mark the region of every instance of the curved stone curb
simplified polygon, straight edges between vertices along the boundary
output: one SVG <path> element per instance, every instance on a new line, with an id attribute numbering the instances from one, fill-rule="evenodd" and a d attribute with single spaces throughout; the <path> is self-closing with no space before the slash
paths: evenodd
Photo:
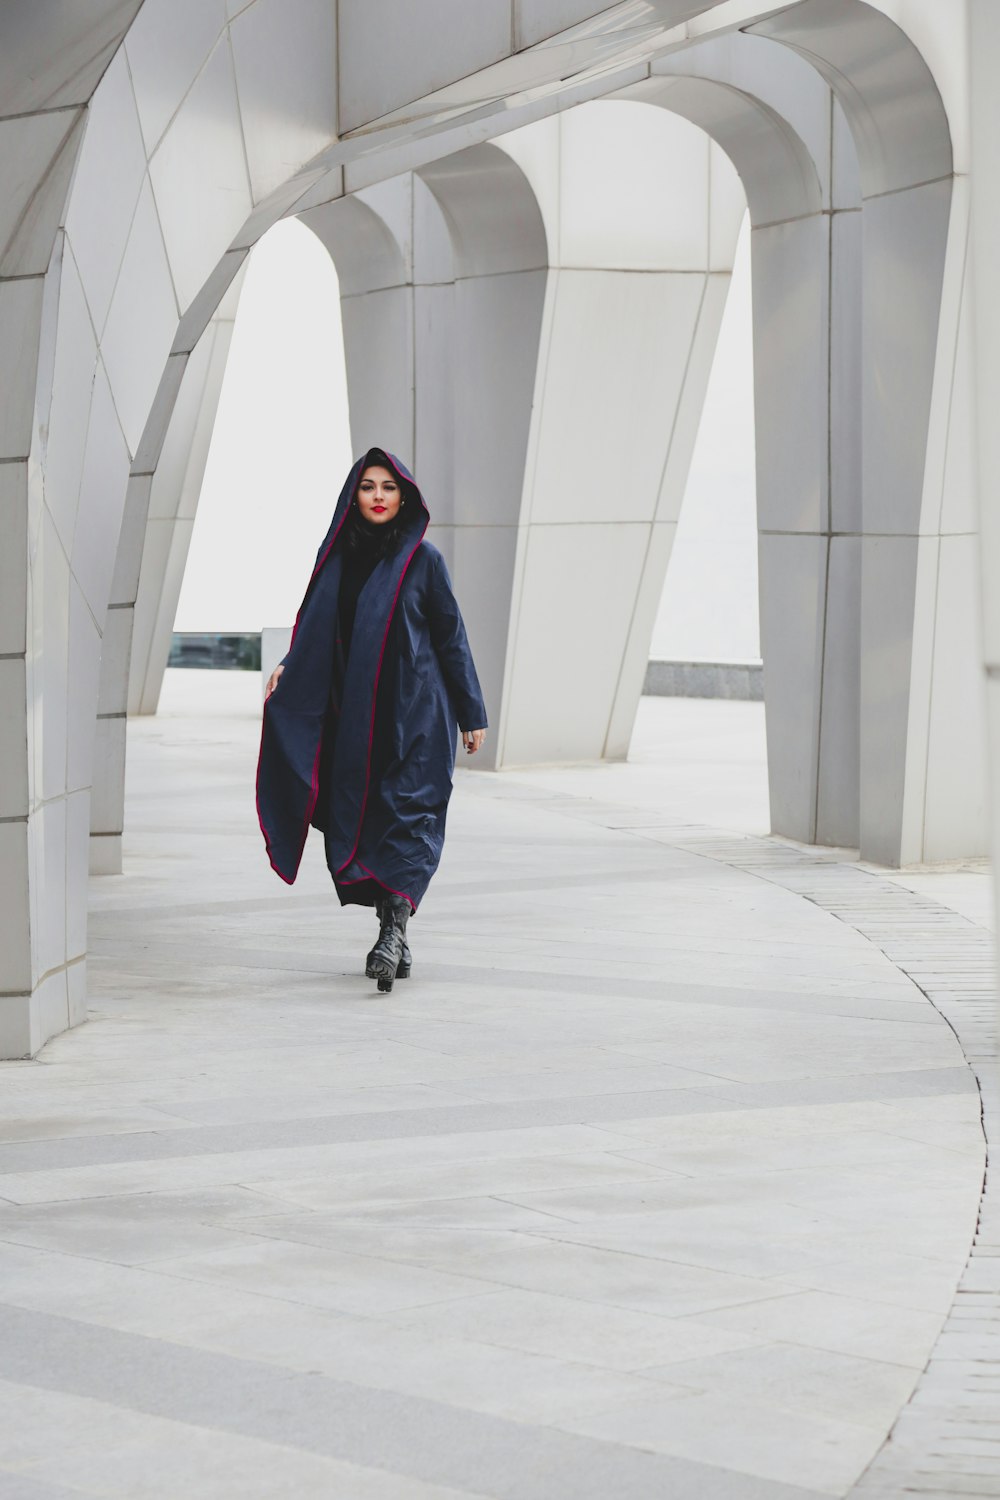
<path id="1" fill-rule="evenodd" d="M 952 1307 L 926 1367 L 879 1453 L 850 1493 L 851 1500 L 899 1500 L 919 1494 L 925 1500 L 956 1500 L 960 1496 L 1000 1497 L 1000 1197 L 991 1168 L 991 1148 L 1000 1138 L 1000 1081 L 997 1070 L 995 957 L 992 936 L 963 916 L 864 867 L 846 865 L 829 856 L 762 838 L 720 836 L 709 831 L 683 830 L 676 841 L 683 848 L 746 870 L 795 892 L 849 925 L 873 943 L 920 989 L 953 1029 L 979 1087 L 988 1157 L 975 1240 Z"/>

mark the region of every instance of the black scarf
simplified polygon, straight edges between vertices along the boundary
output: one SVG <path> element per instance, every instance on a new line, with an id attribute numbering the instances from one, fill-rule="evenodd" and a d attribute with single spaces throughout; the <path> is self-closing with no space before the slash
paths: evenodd
<path id="1" fill-rule="evenodd" d="M 348 518 L 345 530 L 338 613 L 338 624 L 345 657 L 349 650 L 358 598 L 362 589 L 379 561 L 396 548 L 399 538 L 398 515 L 388 522 L 374 523 L 365 519 L 355 505 Z"/>

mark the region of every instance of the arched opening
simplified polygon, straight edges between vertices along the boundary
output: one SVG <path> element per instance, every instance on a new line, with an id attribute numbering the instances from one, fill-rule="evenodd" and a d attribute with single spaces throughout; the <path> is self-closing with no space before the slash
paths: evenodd
<path id="1" fill-rule="evenodd" d="M 249 257 L 193 525 L 190 549 L 179 595 L 174 630 L 180 633 L 251 633 L 292 620 L 300 599 L 305 561 L 324 532 L 340 480 L 352 462 L 338 277 L 331 257 L 301 223 L 290 218 L 269 229 Z"/>
<path id="2" fill-rule="evenodd" d="M 904 31 L 869 5 L 807 0 L 733 37 L 654 62 L 650 81 L 632 90 L 709 124 L 747 182 L 757 242 L 771 241 L 767 274 L 754 276 L 755 320 L 766 365 L 758 365 L 758 395 L 783 397 L 758 426 L 758 491 L 767 509 L 760 528 L 764 631 L 776 643 L 783 670 L 768 677 L 768 737 L 773 829 L 804 840 L 859 846 L 866 857 L 893 864 L 980 847 L 983 835 L 982 701 L 974 597 L 976 543 L 968 524 L 967 412 L 950 401 L 968 332 L 963 316 L 968 205 L 961 180 L 955 180 L 948 119 L 929 67 Z M 810 190 L 809 173 L 821 194 L 828 248 L 819 254 L 808 204 L 777 216 L 771 189 Z M 784 133 L 806 167 L 805 176 L 770 170 L 752 124 L 771 115 L 772 159 Z M 796 329 L 826 354 L 828 369 L 809 370 L 808 343 L 796 352 Z M 802 77 L 789 108 L 780 85 L 792 64 Z M 960 770 L 961 744 L 975 746 L 975 763 Z M 817 88 L 829 90 L 825 110 L 807 107 Z M 789 605 L 802 625 L 787 631 Z M 809 317 L 806 297 L 826 312 Z M 796 382 L 786 378 L 795 362 L 803 372 Z M 776 359 L 786 380 L 771 379 Z"/>
<path id="3" fill-rule="evenodd" d="M 829 385 L 821 368 L 832 322 L 853 328 L 850 318 L 830 318 L 833 299 L 857 297 L 849 276 L 827 286 L 822 277 L 831 253 L 822 254 L 824 203 L 843 211 L 838 227 L 848 264 L 853 229 L 847 216 L 858 195 L 858 170 L 850 165 L 854 148 L 845 129 L 828 134 L 836 117 L 830 94 L 846 91 L 858 68 L 849 37 L 844 57 L 825 57 L 827 16 L 819 0 L 796 11 L 809 26 L 786 38 L 779 30 L 772 36 L 738 36 L 666 58 L 654 65 L 649 78 L 622 91 L 616 98 L 661 105 L 704 129 L 733 160 L 748 186 L 756 235 L 771 240 L 767 275 L 755 277 L 755 300 L 784 332 L 767 340 L 767 358 L 788 351 L 795 328 L 806 329 L 819 379 L 758 380 L 758 389 L 781 389 L 786 403 L 782 421 L 758 421 L 758 453 L 767 476 L 768 524 L 762 528 L 761 556 L 779 587 L 765 592 L 765 599 L 778 598 L 790 575 L 801 581 L 809 622 L 804 632 L 777 634 L 787 648 L 787 669 L 772 675 L 784 700 L 770 716 L 769 764 L 779 800 L 772 799 L 772 826 L 803 838 L 855 843 L 864 793 L 854 731 L 861 695 L 854 684 L 838 696 L 837 683 L 849 679 L 829 670 L 829 651 L 835 647 L 846 663 L 855 656 L 862 608 L 848 597 L 857 568 L 858 536 L 849 523 L 860 496 L 849 472 L 839 473 L 840 489 L 831 488 L 836 467 L 853 447 L 831 445 L 829 421 L 835 417 L 850 426 L 852 406 L 860 400 L 861 379 L 829 388 L 825 406 L 817 391 Z M 630 620 L 618 622 L 627 640 L 607 649 L 616 632 L 602 629 L 587 657 L 587 692 L 570 695 L 575 704 L 594 704 L 593 673 L 599 661 L 604 676 L 617 673 L 617 686 L 605 683 L 615 700 L 597 743 L 597 722 L 571 722 L 572 755 L 624 755 L 639 691 L 637 643 L 649 629 L 660 591 L 653 581 L 661 576 L 677 510 L 659 505 L 653 529 L 666 544 L 657 558 L 648 549 L 626 594 L 635 601 Z M 848 112 L 865 160 L 865 184 L 874 194 L 873 232 L 889 246 L 901 211 L 929 212 L 940 230 L 940 190 L 933 183 L 906 185 L 921 162 L 934 160 L 936 124 L 922 105 L 924 151 L 914 156 L 910 134 L 900 143 L 891 130 L 875 130 L 862 107 Z M 440 298 L 440 278 L 428 272 L 423 287 L 414 261 L 402 280 L 370 289 L 394 297 L 401 319 L 403 356 L 397 397 L 404 431 L 409 422 L 411 452 L 417 451 L 419 395 L 406 375 L 408 359 L 417 371 L 418 308 Z M 503 669 L 502 755 L 508 764 L 563 755 L 561 742 L 511 730 L 515 718 L 530 726 L 542 723 L 534 687 L 523 690 L 532 673 L 519 672 L 516 643 Z M 479 157 L 504 155 L 494 146 L 477 146 L 448 158 L 468 165 L 422 168 L 422 186 L 440 198 L 445 182 L 457 205 L 484 167 Z M 565 470 L 566 455 L 576 451 L 565 440 L 556 445 L 555 469 L 546 457 L 546 443 L 530 439 L 528 457 L 537 557 L 541 559 L 542 526 L 559 521 L 539 511 L 534 498 L 556 492 L 545 476 Z M 148 484 L 157 459 L 157 410 L 166 413 L 190 346 L 177 341 L 142 446 L 151 448 L 143 468 L 141 451 L 133 467 L 133 481 Z M 560 293 L 545 294 L 555 322 L 571 301 L 570 288 L 598 267 L 560 263 L 574 227 L 560 186 L 559 240 L 552 264 L 560 283 Z M 551 360 L 559 340 L 546 338 L 535 388 L 535 412 L 546 411 L 540 433 L 557 429 L 560 403 L 567 387 Z M 530 547 L 512 561 L 522 622 L 528 617 L 527 654 L 545 621 L 524 616 L 523 603 L 532 599 Z M 875 25 L 883 42 L 912 51 L 905 37 L 885 18 L 853 5 L 846 32 Z M 321 216 L 368 210 L 355 197 L 305 212 L 310 221 Z M 876 123 L 886 112 L 879 102 L 885 91 L 877 77 L 863 77 L 862 93 L 871 99 Z M 405 221 L 394 226 L 391 209 L 384 212 L 382 236 L 398 240 L 390 261 L 406 242 Z M 827 609 L 829 580 L 847 584 L 840 618 Z M 576 402 L 572 421 L 561 425 L 587 437 L 595 425 Z M 794 109 L 782 114 L 782 77 L 793 72 Z M 460 209 L 448 228 L 453 257 L 468 252 L 454 231 L 461 217 Z M 907 88 L 926 94 L 929 76 L 921 63 Z M 689 455 L 681 443 L 664 470 L 685 468 Z M 580 556 L 562 574 L 578 578 L 587 574 L 588 560 Z M 232 250 L 219 274 L 236 271 L 244 252 Z M 865 468 L 865 494 L 881 458 L 875 450 Z M 369 289 L 361 288 L 352 312 L 368 312 Z M 585 539 L 566 528 L 559 536 L 560 549 Z M 362 195 L 374 202 L 392 191 L 391 181 Z M 887 828 L 899 811 L 898 805 L 871 825 Z M 380 262 L 359 258 L 362 279 Z M 910 195 L 902 210 L 893 195 L 901 187 Z M 869 760 L 878 754 L 877 735 L 869 738 Z M 391 385 L 382 380 L 377 391 L 382 404 Z M 866 554 L 869 570 L 879 562 L 875 549 Z M 621 107 L 601 101 L 580 110 Z M 600 454 L 587 473 L 603 473 Z M 614 544 L 625 541 L 625 527 L 618 527 Z M 775 624 L 784 611 L 783 603 L 771 611 Z M 892 183 L 891 202 L 880 196 Z M 482 200 L 470 220 L 482 217 Z M 871 373 L 872 359 L 866 355 L 863 367 Z M 823 762 L 831 771 L 824 783 Z M 837 362 L 832 349 L 826 365 Z M 404 312 L 410 294 L 412 314 Z"/>
<path id="4" fill-rule="evenodd" d="M 756 822 L 806 841 L 824 837 L 839 818 L 835 842 L 852 843 L 857 825 L 857 668 L 849 608 L 840 611 L 838 629 L 827 631 L 829 579 L 840 580 L 842 568 L 831 568 L 831 424 L 842 418 L 831 397 L 833 375 L 843 373 L 843 388 L 854 392 L 857 346 L 852 336 L 831 349 L 833 224 L 852 191 L 851 173 L 841 168 L 836 199 L 832 195 L 829 166 L 835 112 L 828 89 L 813 69 L 786 51 L 739 36 L 666 60 L 650 79 L 626 91 L 696 123 L 710 135 L 739 172 L 746 194 L 752 231 L 756 487 L 761 629 L 766 701 L 769 818 L 758 806 Z M 836 315 L 850 335 L 854 328 L 849 298 L 856 282 L 841 276 L 836 283 L 843 302 Z M 823 720 L 823 689 L 840 686 L 839 714 Z M 840 798 L 828 796 L 822 774 L 824 762 L 838 767 Z"/>
<path id="5" fill-rule="evenodd" d="M 750 223 L 744 222 L 736 248 L 731 282 L 721 323 L 661 602 L 653 628 L 650 650 L 652 662 L 746 666 L 760 663 L 760 638 L 758 593 Z M 704 688 L 722 693 L 723 683 L 705 680 Z"/>
<path id="6" fill-rule="evenodd" d="M 537 381 L 533 435 L 525 484 L 526 581 L 505 706 L 504 764 L 625 759 L 648 663 L 649 647 L 728 283 L 744 199 L 735 171 L 702 129 L 641 99 L 618 98 L 581 104 L 542 126 L 533 126 L 499 141 L 531 175 L 546 211 L 552 258 L 547 332 Z M 551 711 L 554 683 L 559 685 L 558 712 Z"/>
<path id="7" fill-rule="evenodd" d="M 304 213 L 302 218 L 324 243 L 339 266 L 355 452 L 377 441 L 409 456 L 431 507 L 430 540 L 439 547 L 460 583 L 465 616 L 486 698 L 499 712 L 504 696 L 525 476 L 536 396 L 536 377 L 550 275 L 547 231 L 531 181 L 519 165 L 494 144 L 480 144 L 445 157 L 413 173 Z M 480 758 L 485 769 L 495 764 L 500 733 L 489 738 Z"/>

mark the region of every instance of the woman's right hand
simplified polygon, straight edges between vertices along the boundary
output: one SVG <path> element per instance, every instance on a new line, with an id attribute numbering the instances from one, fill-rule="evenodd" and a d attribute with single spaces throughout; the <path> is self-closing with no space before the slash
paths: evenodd
<path id="1" fill-rule="evenodd" d="M 268 680 L 265 690 L 265 703 L 272 693 L 273 693 L 284 670 L 284 666 L 279 664 L 274 670 Z"/>

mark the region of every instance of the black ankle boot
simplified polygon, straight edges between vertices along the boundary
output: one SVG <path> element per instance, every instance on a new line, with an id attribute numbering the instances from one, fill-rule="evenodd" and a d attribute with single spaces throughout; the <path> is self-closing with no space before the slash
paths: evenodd
<path id="1" fill-rule="evenodd" d="M 379 992 L 390 992 L 403 958 L 406 924 L 411 908 L 405 897 L 387 893 L 380 903 L 381 929 L 379 936 L 369 956 L 366 974 L 377 979 Z"/>
<path id="2" fill-rule="evenodd" d="M 402 952 L 395 978 L 402 979 L 409 977 L 412 965 L 412 955 L 404 932 L 402 943 Z M 375 954 L 375 946 L 367 955 L 365 972 L 367 977 L 373 978 L 377 977 L 373 965 Z M 383 897 L 378 897 L 375 902 L 375 911 L 381 925 L 383 921 Z"/>

